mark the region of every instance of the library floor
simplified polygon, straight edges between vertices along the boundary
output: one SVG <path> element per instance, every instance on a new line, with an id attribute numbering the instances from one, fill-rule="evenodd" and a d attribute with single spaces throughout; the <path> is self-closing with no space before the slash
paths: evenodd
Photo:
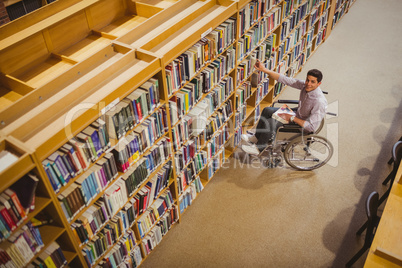
<path id="1" fill-rule="evenodd" d="M 355 232 L 366 219 L 364 205 L 367 195 L 375 190 L 381 194 L 387 189 L 380 184 L 391 169 L 387 162 L 391 155 L 392 146 L 402 134 L 402 19 L 400 15 L 402 1 L 358 0 L 350 10 L 337 25 L 329 38 L 314 54 L 297 77 L 304 79 L 308 69 L 317 68 L 323 70 L 324 78 L 321 88 L 330 92 L 328 96 L 329 111 L 338 113 L 337 117 L 328 118 L 325 132 L 336 148 L 332 161 L 318 170 L 307 172 L 295 171 L 288 167 L 266 169 L 257 162 L 245 164 L 232 156 L 183 215 L 181 223 L 174 227 L 145 261 L 143 267 L 342 267 L 363 245 L 363 237 L 356 237 Z M 298 91 L 287 87 L 281 98 L 286 99 L 298 99 Z M 363 267 L 366 254 L 354 266 Z"/>

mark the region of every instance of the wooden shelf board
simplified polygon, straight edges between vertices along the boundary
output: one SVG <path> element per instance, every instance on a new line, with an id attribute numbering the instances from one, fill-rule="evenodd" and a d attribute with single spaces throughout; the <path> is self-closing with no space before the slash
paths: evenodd
<path id="1" fill-rule="evenodd" d="M 45 247 L 45 248 L 51 243 L 57 239 L 64 231 L 64 228 L 50 225 L 46 225 L 38 228 L 41 235 L 43 243 L 44 243 Z"/>
<path id="2" fill-rule="evenodd" d="M 72 64 L 66 61 L 61 60 L 51 56 L 48 59 L 38 65 L 35 66 L 26 72 L 20 75 L 15 75 L 16 78 L 26 83 L 34 88 L 40 87 L 48 82 L 53 78 L 61 74 L 70 68 Z M 11 76 L 14 76 L 12 73 Z"/>
<path id="3" fill-rule="evenodd" d="M 32 159 L 29 154 L 25 154 L 21 156 L 17 162 L 10 166 L 2 172 L 0 174 L 0 183 L 1 187 L 0 188 L 1 192 L 5 190 L 11 186 L 15 181 L 23 176 L 35 167 L 35 165 Z"/>
<path id="4" fill-rule="evenodd" d="M 1 40 L 0 41 L 0 51 L 39 32 L 45 29 L 50 26 L 55 24 L 70 16 L 70 15 L 75 13 L 86 8 L 94 3 L 98 2 L 100 0 L 83 0 L 72 6 L 68 7 L 61 11 L 31 26 L 19 31 L 12 35 Z"/>
<path id="5" fill-rule="evenodd" d="M 71 263 L 73 260 L 77 255 L 77 253 L 69 251 L 62 250 L 63 253 L 68 263 Z"/>
<path id="6" fill-rule="evenodd" d="M 146 45 L 142 47 L 146 50 L 153 52 L 158 55 L 165 55 L 172 52 L 176 54 L 181 51 L 177 51 L 176 47 L 179 45 L 186 47 L 200 39 L 204 30 L 209 28 L 206 22 L 210 22 L 215 20 L 220 17 L 228 10 L 228 7 L 223 6 L 215 5 L 202 14 L 192 21 L 186 24 L 186 26 L 177 31 L 164 40 L 161 40 L 156 46 L 150 45 Z M 167 62 L 169 62 L 178 55 L 173 55 L 164 60 Z"/>
<path id="7" fill-rule="evenodd" d="M 0 110 L 4 109 L 11 105 L 19 99 L 23 97 L 23 95 L 19 94 L 16 92 L 8 89 L 4 87 L 0 86 Z"/>
<path id="8" fill-rule="evenodd" d="M 206 3 L 201 1 L 197 1 L 187 6 L 182 7 L 182 9 L 177 11 L 176 13 L 169 16 L 165 16 L 165 19 L 158 22 L 157 26 L 151 28 L 147 31 L 143 32 L 143 34 L 138 32 L 134 32 L 122 38 L 122 41 L 128 43 L 134 47 L 141 47 L 145 44 L 149 42 L 153 39 L 161 35 L 170 28 L 175 25 L 179 26 L 178 23 L 188 16 L 193 14 Z"/>
<path id="9" fill-rule="evenodd" d="M 130 31 L 132 29 L 140 25 L 145 22 L 148 18 L 141 16 L 131 15 L 133 16 L 124 16 L 105 27 L 99 31 L 103 32 L 119 37 L 124 35 Z"/>
<path id="10" fill-rule="evenodd" d="M 60 54 L 64 55 L 78 62 L 79 62 L 85 59 L 94 54 L 99 50 L 111 44 L 111 39 L 100 36 L 93 34 L 89 35 L 89 36 L 72 46 L 59 53 Z"/>
<path id="11" fill-rule="evenodd" d="M 142 0 L 137 2 L 144 3 L 164 9 L 169 7 L 176 2 L 178 1 L 176 0 Z"/>
<path id="12" fill-rule="evenodd" d="M 22 97 L 22 95 L 18 93 L 0 85 L 0 97 L 3 98 L 8 99 L 10 101 L 14 102 L 20 98 Z"/>
<path id="13" fill-rule="evenodd" d="M 157 73 L 159 65 L 159 61 L 155 60 L 150 63 L 142 60 L 134 59 L 125 71 L 120 73 L 116 77 L 112 77 L 107 81 L 89 90 L 87 94 L 78 99 L 75 99 L 74 104 L 67 107 L 56 117 L 50 117 L 45 123 L 42 119 L 41 126 L 35 131 L 31 131 L 28 135 L 22 138 L 31 146 L 37 150 L 38 158 L 42 160 L 53 151 L 62 146 L 70 137 L 67 136 L 68 133 L 75 133 L 76 126 L 88 125 L 96 119 L 99 115 L 100 111 L 96 104 L 101 103 L 109 104 L 118 96 L 124 94 L 121 92 L 127 93 L 123 86 L 129 81 L 133 83 L 138 83 L 137 87 L 143 82 L 139 79 L 147 80 L 147 74 L 151 73 L 151 69 Z M 94 105 L 93 109 L 83 109 L 77 110 L 74 114 L 74 119 L 72 127 L 68 125 L 70 113 L 70 109 L 79 103 L 88 103 Z M 86 112 L 94 114 L 94 119 L 89 119 L 84 115 Z M 76 119 L 82 115 L 85 122 Z M 54 138 L 58 140 L 57 142 L 48 142 Z M 115 89 L 113 93 L 111 98 L 111 89 Z M 54 100 L 50 103 L 57 103 Z M 57 98 L 62 98 L 62 95 Z M 62 134 L 57 136 L 57 133 Z"/>

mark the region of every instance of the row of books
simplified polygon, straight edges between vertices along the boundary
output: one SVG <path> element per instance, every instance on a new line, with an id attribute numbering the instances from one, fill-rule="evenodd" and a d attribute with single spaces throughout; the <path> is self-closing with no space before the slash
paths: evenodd
<path id="1" fill-rule="evenodd" d="M 159 116 L 158 115 L 162 116 L 163 110 L 164 112 L 164 107 L 163 107 L 146 120 L 132 132 L 118 142 L 112 151 L 114 155 L 117 162 L 117 166 L 119 171 L 124 173 L 128 168 L 132 164 L 139 159 L 139 157 L 145 153 L 149 148 L 152 148 L 153 144 L 166 133 L 165 127 L 164 122 L 158 120 Z"/>
<path id="2" fill-rule="evenodd" d="M 182 169 L 180 174 L 177 176 L 178 190 L 178 194 L 181 195 L 186 188 L 188 184 L 189 185 L 197 178 L 199 173 L 204 169 L 207 162 L 207 156 L 205 151 L 200 151 L 199 153 L 194 156 L 193 160 L 189 163 Z"/>
<path id="3" fill-rule="evenodd" d="M 304 49 L 306 45 L 306 38 L 301 37 L 301 40 L 299 39 L 294 38 L 294 34 L 290 34 L 281 44 L 278 48 L 278 66 L 280 66 L 282 70 L 286 69 L 294 60 L 296 58 L 297 58 Z M 302 24 L 300 27 L 296 29 L 297 30 L 304 26 Z M 286 64 L 286 68 L 282 66 Z M 278 72 L 283 73 L 285 72 L 282 72 L 278 70 Z"/>
<path id="4" fill-rule="evenodd" d="M 229 129 L 228 125 L 225 125 L 224 128 L 216 132 L 209 143 L 208 142 L 205 148 L 205 149 L 207 157 L 207 161 L 210 161 L 221 148 L 225 146 L 226 141 L 230 138 Z"/>
<path id="5" fill-rule="evenodd" d="M 119 241 L 107 255 L 99 263 L 96 267 L 103 268 L 113 268 L 117 267 L 126 268 L 133 268 L 137 267 L 141 264 L 142 260 L 141 250 L 139 246 L 135 244 L 134 245 L 130 239 L 126 239 L 123 241 Z"/>
<path id="6" fill-rule="evenodd" d="M 220 89 L 226 93 L 222 95 L 229 94 L 233 84 L 232 77 L 228 77 L 224 78 L 227 73 L 226 70 L 223 72 L 218 64 L 219 62 L 214 61 L 207 67 L 196 77 L 189 83 L 184 86 L 178 93 L 169 100 L 170 109 L 171 113 L 171 120 L 172 124 L 176 124 L 178 120 L 188 113 L 202 97 L 201 91 L 204 93 L 210 92 L 211 89 L 216 91 Z"/>
<path id="7" fill-rule="evenodd" d="M 237 66 L 236 75 L 238 86 L 240 85 L 246 80 L 250 77 L 254 70 L 254 62 L 252 59 L 252 57 L 249 57 Z"/>
<path id="8" fill-rule="evenodd" d="M 269 78 L 266 78 L 265 80 L 258 84 L 258 86 L 256 90 L 256 101 L 255 103 L 256 105 L 262 101 L 268 93 L 269 91 Z"/>
<path id="9" fill-rule="evenodd" d="M 86 243 L 92 239 L 108 222 L 110 218 L 109 213 L 108 215 L 107 210 L 104 200 L 97 200 L 97 202 L 89 207 L 77 220 L 70 225 L 73 232 L 78 243 L 82 245 Z"/>
<path id="10" fill-rule="evenodd" d="M 135 176 L 139 177 L 141 182 L 145 181 L 150 174 L 159 166 L 167 160 L 167 156 L 163 155 L 163 148 L 162 147 L 156 147 L 154 151 L 160 151 L 156 154 L 155 158 L 151 157 L 150 159 L 144 158 L 127 173 L 129 176 L 121 177 L 110 187 L 104 192 L 104 197 L 107 202 L 108 211 L 110 215 L 114 215 L 118 211 L 124 206 L 140 184 L 135 183 L 136 179 Z M 144 187 L 136 194 L 139 194 L 146 189 L 152 190 L 153 195 L 158 192 L 168 183 L 170 172 L 171 161 L 169 161 Z M 145 202 L 144 207 L 139 206 L 139 214 L 149 205 Z"/>
<path id="11" fill-rule="evenodd" d="M 135 90 L 105 113 L 105 119 L 110 139 L 118 140 L 122 137 L 131 129 L 132 129 L 155 110 L 158 106 L 160 101 L 160 93 L 159 82 L 156 78 L 151 78 Z"/>
<path id="12" fill-rule="evenodd" d="M 257 24 L 246 33 L 245 33 L 243 37 L 239 38 L 237 47 L 238 49 L 238 61 L 243 60 L 248 54 L 250 52 L 257 47 L 260 43 L 264 41 L 267 37 L 276 27 L 280 25 L 280 7 L 274 9 Z"/>
<path id="13" fill-rule="evenodd" d="M 298 26 L 301 21 L 305 21 L 304 19 L 307 13 L 307 2 L 305 2 L 299 7 L 288 17 L 284 20 L 283 19 L 281 30 L 280 40 L 282 41 Z"/>
<path id="14" fill-rule="evenodd" d="M 239 11 L 239 19 L 240 17 L 239 26 L 239 37 L 240 37 L 255 23 L 276 5 L 281 1 L 275 0 L 254 0 L 247 3 L 243 9 Z"/>
<path id="15" fill-rule="evenodd" d="M 223 164 L 225 160 L 225 149 L 223 146 L 220 151 L 218 151 L 214 157 L 209 162 L 207 167 L 208 179 L 209 180 L 211 179 L 216 172 L 216 171 L 220 169 Z"/>
<path id="16" fill-rule="evenodd" d="M 196 129 L 193 128 L 193 124 L 190 125 L 193 129 L 193 133 L 197 133 L 197 135 L 193 136 L 192 139 L 187 141 L 180 147 L 175 155 L 175 160 L 177 173 L 179 174 L 182 170 L 191 160 L 201 147 L 203 147 L 206 141 L 210 140 L 214 134 L 221 133 L 217 131 L 221 128 L 221 126 L 227 122 L 232 114 L 232 108 L 231 99 L 228 102 L 224 104 L 222 108 L 217 110 L 217 112 L 214 116 L 210 117 L 205 124 L 205 121 L 200 123 L 198 118 L 198 124 Z M 199 129 L 201 123 L 203 123 L 202 128 L 204 129 Z M 199 137 L 203 137 L 200 139 Z"/>
<path id="17" fill-rule="evenodd" d="M 129 228 L 126 224 L 125 219 L 122 214 L 114 216 L 98 233 L 93 233 L 91 229 L 85 228 L 88 226 L 82 225 L 78 225 L 78 224 L 74 227 L 73 232 L 78 235 L 79 241 L 81 246 L 86 245 L 89 241 L 97 247 L 99 242 L 103 244 L 107 243 L 107 245 L 102 248 L 108 248 L 114 244 Z"/>
<path id="18" fill-rule="evenodd" d="M 91 203 L 93 199 L 105 189 L 118 175 L 116 164 L 113 154 L 109 153 L 92 167 L 87 174 L 84 174 L 61 193 L 58 196 L 59 202 L 68 221 L 72 220 L 84 207 Z"/>
<path id="19" fill-rule="evenodd" d="M 172 175 L 172 165 L 170 160 L 169 162 L 165 164 L 163 168 L 152 178 L 146 183 L 134 197 L 137 206 L 136 211 L 141 215 L 149 208 L 158 197 L 167 187 Z"/>
<path id="20" fill-rule="evenodd" d="M 111 192 L 105 192 L 104 196 L 98 200 L 95 204 L 88 208 L 71 226 L 78 241 L 81 245 L 91 241 L 95 246 L 99 237 L 105 237 L 109 239 L 109 244 L 114 244 L 110 241 L 115 241 L 131 227 L 137 217 L 150 206 L 161 190 L 163 189 L 161 185 L 167 186 L 167 183 L 161 182 L 160 178 L 167 182 L 171 172 L 171 164 L 170 162 L 165 165 L 163 169 L 140 190 L 134 197 L 129 200 L 125 193 L 125 186 L 122 180 L 118 180 L 109 188 Z"/>
<path id="21" fill-rule="evenodd" d="M 104 153 L 107 153 L 111 145 L 110 139 L 111 135 L 110 127 L 108 127 L 106 115 L 98 119 L 68 142 L 52 154 L 42 162 L 44 168 L 54 190 L 58 192 L 60 188 L 68 183 L 70 179 L 74 178 L 89 168 L 93 162 L 97 161 Z M 152 131 L 149 135 L 155 135 L 159 136 L 166 132 L 167 126 L 166 113 L 164 109 L 160 109 L 145 121 L 138 129 L 136 133 L 141 133 L 146 126 L 151 126 Z M 130 126 L 126 128 L 121 125 L 124 132 L 129 129 L 134 127 L 134 122 L 129 120 L 124 120 L 124 122 L 131 122 Z M 158 81 L 154 79 L 152 79 L 144 84 L 151 84 L 148 89 L 151 92 L 155 84 L 149 81 Z M 155 93 L 145 93 L 152 96 Z M 145 141 L 140 140 L 143 145 Z M 128 108 L 130 105 L 126 103 Z"/>
<path id="22" fill-rule="evenodd" d="M 176 174 L 180 174 L 184 167 L 191 162 L 197 152 L 197 145 L 195 141 L 191 138 L 191 139 L 185 142 L 178 150 L 175 154 L 174 156 L 176 169 Z"/>
<path id="23" fill-rule="evenodd" d="M 292 65 L 295 60 L 299 58 L 299 57 L 303 52 L 305 50 L 306 46 L 307 43 L 305 38 L 303 38 L 295 47 L 294 45 L 292 52 L 286 54 L 278 64 L 277 68 L 277 72 L 281 73 L 285 73 L 285 69 L 286 70 Z"/>
<path id="24" fill-rule="evenodd" d="M 304 52 L 302 52 L 292 63 L 289 67 L 289 69 L 294 70 L 294 74 L 293 75 L 299 71 L 304 64 L 306 60 L 306 56 Z"/>
<path id="25" fill-rule="evenodd" d="M 228 72 L 233 68 L 235 59 L 234 55 L 234 50 L 232 49 L 225 54 L 230 55 L 230 69 L 222 68 L 222 62 L 225 62 L 218 59 L 225 59 L 225 57 L 221 56 L 213 62 L 198 75 L 187 84 L 174 96 L 169 101 L 169 105 L 171 113 L 171 120 L 172 124 L 176 124 L 178 120 L 188 113 L 191 108 L 199 101 L 202 96 L 202 93 L 207 93 L 216 86 L 223 88 L 227 91 L 231 88 L 232 81 L 230 77 L 223 79 Z"/>
<path id="26" fill-rule="evenodd" d="M 174 201 L 171 193 L 168 188 L 164 193 L 162 193 L 154 203 L 138 218 L 137 222 L 137 226 L 139 231 L 139 235 L 141 239 L 144 238 L 147 233 L 160 221 L 165 214 L 171 214 L 171 220 L 173 221 L 177 220 L 177 216 L 174 211 L 175 210 L 174 205 Z"/>
<path id="27" fill-rule="evenodd" d="M 304 39 L 301 39 L 301 41 L 297 43 L 297 45 L 293 47 L 292 57 L 295 59 L 299 57 L 302 53 L 305 50 L 306 46 L 307 43 L 306 38 L 302 38 Z"/>
<path id="28" fill-rule="evenodd" d="M 328 11 L 324 13 L 317 21 L 317 31 L 319 31 L 326 26 L 326 25 L 328 21 L 329 13 Z"/>
<path id="29" fill-rule="evenodd" d="M 53 242 L 45 249 L 46 250 L 42 253 L 27 266 L 27 268 L 42 267 L 46 267 L 61 268 L 66 267 L 67 263 L 67 261 L 62 250 L 57 242 Z"/>
<path id="30" fill-rule="evenodd" d="M 100 234 L 95 240 L 88 243 L 82 250 L 83 256 L 87 263 L 88 267 L 92 267 L 108 250 L 112 248 L 109 255 L 103 261 L 107 263 L 110 262 L 110 256 L 113 262 L 118 265 L 115 260 L 122 262 L 122 260 L 118 257 L 122 256 L 118 253 L 114 255 L 114 253 L 121 250 L 123 255 L 127 256 L 131 249 L 134 249 L 136 244 L 135 241 L 134 232 L 131 230 L 127 230 L 127 232 L 123 234 L 121 233 L 117 238 L 111 237 L 111 229 L 107 236 Z"/>
<path id="31" fill-rule="evenodd" d="M 216 122 L 216 114 L 212 119 L 211 114 L 215 112 L 218 116 L 217 127 L 218 129 L 222 123 L 221 117 L 225 121 L 232 115 L 232 103 L 230 99 L 222 105 L 220 105 L 224 102 L 226 94 L 232 94 L 224 87 L 219 87 L 210 92 L 206 97 L 191 110 L 189 114 L 184 117 L 177 125 L 172 128 L 173 143 L 173 147 L 176 153 L 191 136 L 199 136 L 200 133 L 205 132 L 203 136 L 207 141 L 210 136 L 210 134 L 213 129 L 207 129 L 207 125 L 212 121 Z"/>
<path id="32" fill-rule="evenodd" d="M 188 165 L 193 164 L 194 164 L 194 169 L 195 173 L 199 173 L 200 169 L 205 165 L 201 164 L 204 162 L 204 158 L 202 153 L 203 151 L 198 149 L 202 147 L 197 141 L 197 137 L 193 139 L 189 140 L 185 145 L 181 147 L 180 151 L 179 151 L 175 154 L 175 158 L 176 170 L 177 175 L 181 174 L 182 172 L 185 167 L 189 168 Z M 202 161 L 200 162 L 197 161 Z"/>
<path id="33" fill-rule="evenodd" d="M 128 169 L 124 176 L 117 180 L 112 186 L 108 186 L 109 182 L 113 180 L 118 174 L 113 155 L 111 154 L 110 158 L 105 158 L 105 163 L 97 162 L 97 166 L 98 172 L 91 172 L 88 177 L 82 176 L 58 196 L 62 208 L 68 220 L 73 219 L 82 209 L 90 204 L 93 199 L 105 189 L 104 195 L 107 201 L 110 193 L 121 194 L 121 200 L 128 198 L 137 187 L 141 183 L 161 164 L 169 157 L 169 151 L 170 147 L 169 143 L 162 140 L 158 145 L 154 145 L 150 151 L 143 158 Z M 117 210 L 122 207 L 117 204 L 108 203 L 108 211 L 110 215 L 114 215 Z M 105 175 L 114 169 L 111 179 L 107 180 Z M 115 192 L 116 186 L 125 190 Z"/>
<path id="34" fill-rule="evenodd" d="M 283 7 L 282 14 L 282 19 L 284 19 L 290 15 L 294 10 L 300 4 L 301 0 L 284 0 L 282 7 Z"/>
<path id="35" fill-rule="evenodd" d="M 240 127 L 242 125 L 246 118 L 247 106 L 248 105 L 242 105 L 236 110 L 235 117 L 235 127 L 236 129 Z"/>
<path id="36" fill-rule="evenodd" d="M 312 9 L 310 13 L 310 26 L 314 24 L 315 24 L 316 20 L 326 12 L 329 6 L 329 1 L 327 0 L 323 0 L 321 1 L 317 1 L 315 5 Z"/>
<path id="37" fill-rule="evenodd" d="M 181 55 L 165 67 L 168 95 L 170 96 L 177 91 L 188 81 L 192 80 L 195 75 L 201 70 L 201 68 L 207 64 L 231 44 L 232 44 L 235 39 L 236 23 L 236 19 L 230 18 L 223 23 Z"/>
<path id="38" fill-rule="evenodd" d="M 170 143 L 168 138 L 164 137 L 155 143 L 156 140 L 160 138 L 160 136 L 153 136 L 155 135 L 150 133 L 153 131 L 149 128 L 145 129 L 137 135 L 133 133 L 133 134 L 128 135 L 126 139 L 121 140 L 112 151 L 115 158 L 117 167 L 120 172 L 126 173 L 130 167 L 139 160 L 142 155 L 147 161 L 148 169 L 153 171 L 154 162 L 159 163 L 169 157 L 170 153 Z"/>
<path id="39" fill-rule="evenodd" d="M 233 114 L 232 110 L 231 101 L 230 99 L 226 104 L 222 110 L 218 111 L 218 113 L 210 118 L 206 124 L 205 135 L 207 141 L 210 141 L 212 138 L 222 127 L 224 124 L 227 128 L 227 124 L 226 124 L 232 115 Z"/>
<path id="40" fill-rule="evenodd" d="M 1 249 L 0 257 L 2 265 L 9 262 L 18 267 L 24 267 L 41 251 L 44 246 L 41 235 L 37 227 L 33 227 L 32 222 L 28 222 L 28 223 L 15 232 L 6 240 L 2 242 Z"/>
<path id="41" fill-rule="evenodd" d="M 260 112 L 261 107 L 259 103 L 258 105 L 255 106 L 254 119 L 254 124 L 256 124 L 260 118 L 261 114 L 261 110 Z"/>
<path id="42" fill-rule="evenodd" d="M 306 38 L 303 38 L 306 32 L 306 25 L 307 25 L 305 21 L 301 21 L 303 22 L 295 28 L 292 33 L 288 34 L 288 36 L 287 37 L 283 39 L 282 43 L 279 45 L 278 50 L 278 59 L 282 59 L 284 54 L 288 53 L 291 50 L 301 41 L 299 40 L 303 40 Z"/>
<path id="43" fill-rule="evenodd" d="M 348 10 L 353 1 L 351 0 L 347 1 L 337 1 L 337 6 L 335 10 L 336 10 L 333 17 L 332 28 L 333 28 L 342 17 Z M 346 2 L 345 3 L 345 4 L 342 3 Z"/>
<path id="44" fill-rule="evenodd" d="M 202 101 L 203 102 L 196 106 L 200 109 L 205 109 L 206 115 L 208 117 L 212 115 L 219 107 L 220 109 L 222 105 L 226 100 L 232 93 L 234 90 L 233 82 L 233 78 L 231 77 L 227 77 L 216 87 L 208 93 Z M 193 112 L 189 114 L 189 116 L 194 117 L 195 112 L 193 110 Z"/>
<path id="45" fill-rule="evenodd" d="M 233 148 L 237 148 L 237 147 L 241 142 L 241 136 L 243 132 L 243 128 L 240 124 L 240 127 L 235 130 L 233 137 L 232 144 Z"/>
<path id="46" fill-rule="evenodd" d="M 102 119 L 98 119 L 80 133 L 76 135 L 76 137 L 65 144 L 53 153 L 46 159 L 42 163 L 43 166 L 54 191 L 59 192 L 60 188 L 67 184 L 71 179 L 76 177 L 82 173 L 90 167 L 92 163 L 96 161 L 100 156 L 110 148 L 110 143 L 106 129 L 106 125 Z"/>
<path id="47" fill-rule="evenodd" d="M 247 100 L 251 95 L 251 83 L 250 81 L 246 81 L 236 90 L 236 94 L 235 105 L 236 110 L 238 110 L 240 106 L 245 105 Z"/>
<path id="48" fill-rule="evenodd" d="M 145 256 L 149 255 L 154 248 L 159 244 L 165 234 L 169 231 L 171 227 L 177 220 L 177 219 L 178 212 L 175 205 L 173 205 L 172 209 L 168 210 L 169 213 L 165 213 L 161 218 L 155 225 L 141 241 L 141 247 L 145 255 Z"/>
<path id="49" fill-rule="evenodd" d="M 187 207 L 191 205 L 192 201 L 196 198 L 197 194 L 201 192 L 204 188 L 198 175 L 188 186 L 184 191 L 179 198 L 179 203 L 180 211 L 181 215 Z"/>
<path id="50" fill-rule="evenodd" d="M 284 87 L 284 85 L 282 83 L 278 82 L 274 85 L 273 93 L 274 97 L 278 96 Z"/>
<path id="51" fill-rule="evenodd" d="M 0 242 L 10 237 L 12 234 L 27 218 L 28 213 L 34 209 L 35 205 L 35 194 L 37 186 L 39 180 L 36 175 L 32 173 L 28 173 L 21 178 L 12 185 L 2 193 L 0 195 Z"/>
<path id="52" fill-rule="evenodd" d="M 221 23 L 221 24 L 207 35 L 206 38 L 214 41 L 214 45 L 212 50 L 214 53 L 212 54 L 212 58 L 216 57 L 216 55 L 222 53 L 231 44 L 235 41 L 236 33 L 236 18 L 232 17 Z"/>
<path id="53" fill-rule="evenodd" d="M 326 28 L 324 28 L 318 32 L 317 35 L 315 45 L 315 47 L 318 47 L 322 42 L 325 38 L 326 34 Z"/>

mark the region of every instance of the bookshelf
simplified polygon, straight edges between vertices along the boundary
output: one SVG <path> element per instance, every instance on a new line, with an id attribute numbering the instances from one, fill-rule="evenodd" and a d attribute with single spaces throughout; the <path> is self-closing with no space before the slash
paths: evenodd
<path id="1" fill-rule="evenodd" d="M 35 176 L 38 180 L 35 191 L 34 207 L 24 211 L 25 217 L 17 212 L 13 215 L 18 215 L 23 218 L 17 222 L 14 220 L 16 226 L 7 232 L 8 229 L 3 226 L 1 229 L 2 234 L 2 238 L 0 242 L 0 248 L 6 251 L 11 248 L 11 243 L 7 240 L 20 233 L 28 233 L 28 226 L 33 218 L 37 218 L 42 215 L 48 217 L 52 215 L 53 222 L 49 224 L 37 228 L 43 244 L 41 247 L 36 247 L 36 252 L 30 255 L 25 255 L 25 265 L 42 255 L 53 242 L 57 242 L 61 247 L 64 256 L 69 264 L 80 264 L 77 261 L 77 252 L 69 236 L 66 231 L 66 227 L 63 222 L 52 199 L 52 193 L 46 182 L 41 176 L 40 169 L 34 151 L 27 147 L 27 146 L 11 136 L 0 139 L 0 151 L 12 153 L 16 158 L 14 162 L 6 167 L 0 174 L 1 185 L 0 192 L 3 198 L 8 189 L 13 189 L 16 193 L 17 189 L 13 187 L 28 174 Z M 7 201 L 12 207 L 11 202 L 16 206 L 16 202 L 12 198 Z M 31 187 L 28 183 L 24 187 Z M 2 215 L 4 220 L 4 211 Z"/>
<path id="2" fill-rule="evenodd" d="M 44 235 L 45 246 L 58 242 L 70 266 L 83 267 L 101 265 L 124 260 L 134 266 L 140 265 L 158 244 L 176 222 L 180 222 L 184 213 L 238 146 L 241 134 L 256 123 L 263 108 L 271 106 L 285 88 L 263 74 L 256 74 L 251 65 L 251 56 L 261 59 L 266 67 L 293 77 L 327 38 L 336 23 L 354 2 L 337 0 L 242 0 L 238 1 L 224 0 L 144 0 L 136 2 L 121 0 L 95 0 L 67 1 L 59 0 L 0 28 L 0 133 L 2 149 L 9 148 L 18 155 L 18 161 L 0 174 L 0 188 L 5 191 L 14 182 L 31 172 L 39 178 L 36 207 L 25 220 L 24 225 L 42 211 L 55 215 L 51 236 Z M 118 254 L 128 250 L 128 255 Z"/>

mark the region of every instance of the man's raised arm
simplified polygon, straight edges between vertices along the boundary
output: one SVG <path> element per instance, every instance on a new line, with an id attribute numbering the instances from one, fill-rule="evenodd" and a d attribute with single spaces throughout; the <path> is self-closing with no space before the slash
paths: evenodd
<path id="1" fill-rule="evenodd" d="M 280 76 L 280 74 L 276 72 L 270 70 L 264 67 L 264 66 L 258 59 L 255 65 L 255 68 L 258 70 L 268 74 L 269 78 L 271 78 L 275 80 L 278 80 Z"/>

